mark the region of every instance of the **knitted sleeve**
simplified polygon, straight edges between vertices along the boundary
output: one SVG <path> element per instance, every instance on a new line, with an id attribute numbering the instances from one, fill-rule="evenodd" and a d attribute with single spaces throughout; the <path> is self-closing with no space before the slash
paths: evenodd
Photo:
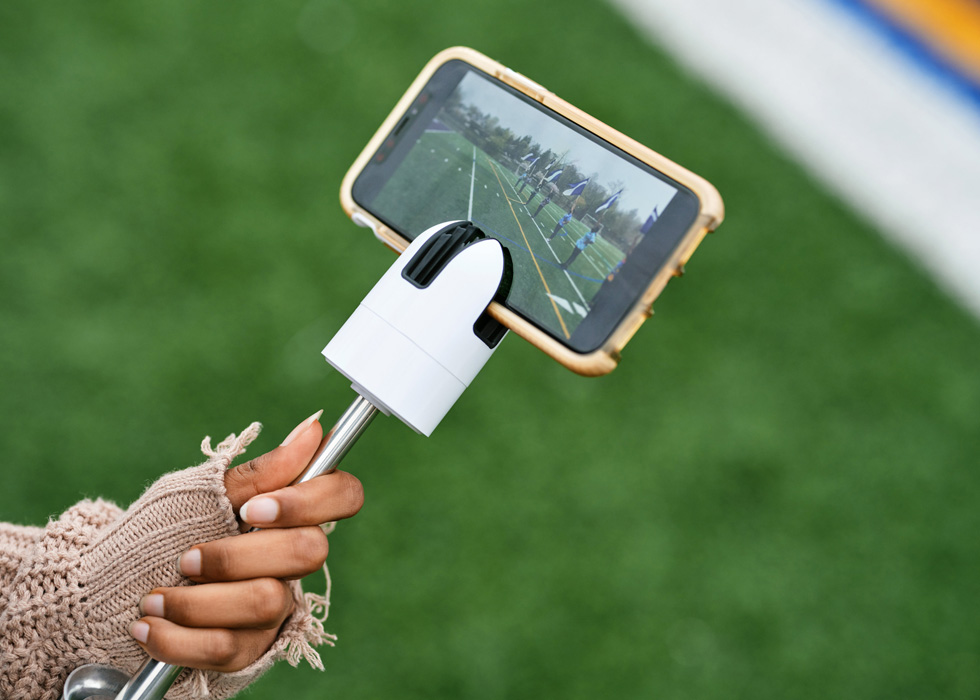
<path id="1" fill-rule="evenodd" d="M 192 545 L 239 534 L 239 525 L 224 489 L 224 471 L 258 434 L 260 426 L 255 422 L 239 436 L 231 435 L 212 451 L 208 437 L 201 446 L 208 460 L 199 466 L 165 475 L 156 482 L 126 511 L 106 501 L 81 501 L 44 528 L 25 528 L 0 524 L 0 697 L 27 700 L 59 700 L 66 676 L 77 666 L 87 663 L 107 664 L 132 674 L 146 658 L 145 654 L 128 633 L 128 626 L 139 618 L 138 601 L 154 587 L 190 584 L 177 570 L 177 557 Z M 297 607 L 266 654 L 246 669 L 228 674 L 186 669 L 166 696 L 170 700 L 223 699 L 235 695 L 282 658 L 295 666 L 302 657 L 318 669 L 324 668 L 313 646 L 334 641 L 322 628 L 328 605 L 326 597 L 303 593 L 298 582 L 290 582 Z"/>
<path id="2" fill-rule="evenodd" d="M 13 579 L 24 556 L 31 551 L 43 532 L 43 528 L 17 526 L 4 523 L 0 523 L 0 612 L 6 607 L 6 597 Z"/>

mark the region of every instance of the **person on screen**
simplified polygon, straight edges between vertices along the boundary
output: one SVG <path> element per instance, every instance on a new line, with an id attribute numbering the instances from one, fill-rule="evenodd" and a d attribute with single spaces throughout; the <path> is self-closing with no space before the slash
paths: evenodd
<path id="1" fill-rule="evenodd" d="M 587 247 L 595 242 L 598 230 L 598 228 L 594 228 L 577 240 L 570 256 L 565 262 L 560 265 L 561 270 L 567 270 L 572 263 Z"/>
<path id="2" fill-rule="evenodd" d="M 537 185 L 532 191 L 528 199 L 524 203 L 526 207 L 533 200 L 544 185 L 546 181 L 542 178 Z"/>
<path id="3" fill-rule="evenodd" d="M 563 233 L 564 226 L 571 220 L 572 216 L 571 212 L 568 212 L 558 221 L 551 235 L 548 239 L 550 241 L 552 240 L 561 233 Z"/>
<path id="4" fill-rule="evenodd" d="M 520 195 L 527 185 L 531 172 L 529 168 L 522 173 L 517 182 L 520 186 L 517 191 L 517 194 Z"/>
<path id="5" fill-rule="evenodd" d="M 540 213 L 542 209 L 548 205 L 551 201 L 554 195 L 557 191 L 557 189 L 553 184 L 546 197 L 542 200 L 537 209 L 531 217 L 533 220 Z"/>

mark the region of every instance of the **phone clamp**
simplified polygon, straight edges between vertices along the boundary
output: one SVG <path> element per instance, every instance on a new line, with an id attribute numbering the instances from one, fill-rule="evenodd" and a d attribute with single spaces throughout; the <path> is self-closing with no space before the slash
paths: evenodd
<path id="1" fill-rule="evenodd" d="M 454 222 L 433 227 L 418 236 L 370 292 L 322 352 L 329 363 L 352 381 L 352 388 L 386 414 L 393 414 L 419 433 L 429 436 L 493 353 L 507 331 L 485 312 L 491 301 L 505 297 L 512 278 L 511 259 L 499 242 L 486 236 L 470 222 Z"/>

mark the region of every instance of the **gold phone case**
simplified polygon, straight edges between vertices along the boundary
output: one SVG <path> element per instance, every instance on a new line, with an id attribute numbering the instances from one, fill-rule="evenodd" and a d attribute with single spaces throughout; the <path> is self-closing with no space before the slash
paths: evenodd
<path id="1" fill-rule="evenodd" d="M 724 215 L 723 202 L 717 190 L 707 181 L 672 161 L 610 127 L 548 91 L 541 86 L 484 55 L 468 47 L 454 47 L 442 51 L 430 60 L 402 97 L 357 158 L 342 181 L 340 198 L 343 209 L 356 223 L 370 227 L 385 244 L 400 254 L 410 243 L 354 202 L 352 195 L 353 183 L 387 136 L 391 132 L 439 67 L 450 60 L 461 60 L 496 78 L 668 176 L 693 191 L 700 202 L 699 214 L 672 255 L 658 272 L 601 348 L 585 354 L 573 351 L 514 312 L 495 302 L 488 309 L 494 318 L 574 372 L 586 376 L 598 376 L 612 371 L 618 364 L 621 350 L 640 326 L 652 313 L 652 304 L 672 276 L 680 276 L 685 264 L 706 234 L 720 224 Z"/>

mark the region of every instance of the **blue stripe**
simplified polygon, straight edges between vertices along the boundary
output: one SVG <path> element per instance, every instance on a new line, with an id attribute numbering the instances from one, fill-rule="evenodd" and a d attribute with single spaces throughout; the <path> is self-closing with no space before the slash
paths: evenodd
<path id="1" fill-rule="evenodd" d="M 971 103 L 974 108 L 980 109 L 980 84 L 973 77 L 939 54 L 916 34 L 898 23 L 890 16 L 864 0 L 825 0 L 844 9 L 864 24 L 886 39 L 891 46 L 926 73 L 946 87 Z"/>

